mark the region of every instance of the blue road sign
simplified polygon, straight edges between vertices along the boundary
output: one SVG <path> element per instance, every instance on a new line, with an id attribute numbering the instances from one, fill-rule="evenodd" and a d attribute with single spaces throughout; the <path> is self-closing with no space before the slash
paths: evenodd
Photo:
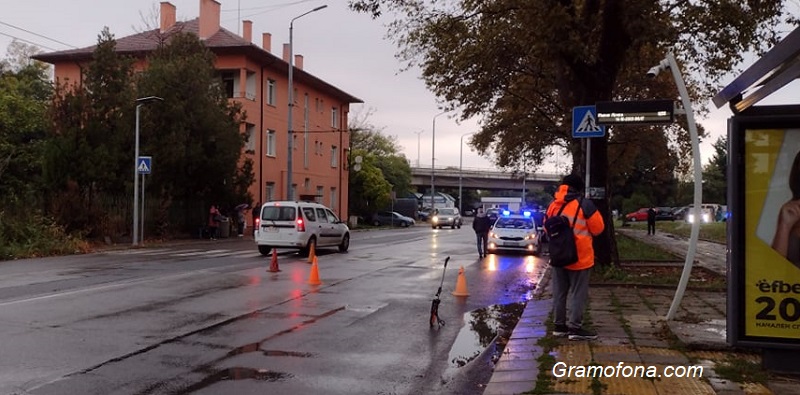
<path id="1" fill-rule="evenodd" d="M 573 108 L 572 136 L 575 138 L 602 137 L 605 135 L 605 126 L 597 124 L 597 116 L 595 106 L 579 106 Z"/>
<path id="2" fill-rule="evenodd" d="M 138 174 L 150 174 L 152 170 L 152 157 L 148 156 L 139 156 L 137 163 L 137 170 Z"/>

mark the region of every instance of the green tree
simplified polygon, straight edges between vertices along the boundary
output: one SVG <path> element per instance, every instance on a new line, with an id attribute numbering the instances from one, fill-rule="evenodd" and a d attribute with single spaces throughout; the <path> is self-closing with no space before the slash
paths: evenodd
<path id="1" fill-rule="evenodd" d="M 727 200 L 727 161 L 728 157 L 727 150 L 727 137 L 724 136 L 717 139 L 713 146 L 715 151 L 709 162 L 703 170 L 703 198 L 704 202 L 726 204 Z"/>
<path id="2" fill-rule="evenodd" d="M 362 171 L 354 172 L 352 166 L 350 168 L 351 210 L 361 215 L 368 216 L 379 210 L 389 206 L 390 200 L 380 197 L 385 195 L 389 197 L 392 190 L 399 196 L 403 196 L 411 192 L 411 168 L 405 156 L 400 152 L 401 148 L 398 144 L 395 136 L 386 136 L 380 129 L 369 123 L 368 118 L 371 112 L 363 114 L 354 114 L 350 124 L 350 132 L 351 158 L 361 155 L 365 160 L 361 163 Z M 363 201 L 364 196 L 371 196 L 382 200 L 369 202 Z M 383 182 L 374 182 L 379 175 Z"/>
<path id="3" fill-rule="evenodd" d="M 350 210 L 358 215 L 368 218 L 376 212 L 389 206 L 391 201 L 391 194 L 392 186 L 385 177 L 382 171 L 376 164 L 380 159 L 375 155 L 371 154 L 365 150 L 359 149 L 354 149 L 352 153 L 353 157 L 361 156 L 362 160 L 359 171 L 354 169 L 354 163 L 351 163 L 350 168 L 349 202 Z"/>
<path id="4" fill-rule="evenodd" d="M 51 207 L 58 220 L 70 230 L 83 230 L 90 238 L 114 231 L 108 227 L 108 214 L 103 207 L 101 199 L 124 194 L 131 182 L 131 154 L 133 150 L 134 121 L 133 60 L 117 54 L 114 36 L 105 28 L 99 35 L 93 59 L 83 70 L 84 77 L 79 85 L 57 85 L 51 108 L 51 117 L 54 127 L 48 141 L 45 168 L 45 176 L 51 193 L 50 198 Z"/>
<path id="5" fill-rule="evenodd" d="M 389 34 L 399 45 L 399 57 L 410 66 L 420 66 L 427 86 L 444 101 L 445 110 L 460 110 L 461 119 L 482 115 L 482 128 L 471 140 L 480 153 L 492 152 L 498 166 L 511 167 L 522 159 L 540 166 L 552 146 L 566 147 L 573 157 L 573 171 L 584 174 L 586 152 L 580 140 L 571 138 L 571 111 L 572 107 L 610 100 L 648 99 L 669 91 L 676 97 L 673 82 L 664 76 L 648 83 L 643 73 L 672 50 L 682 66 L 695 102 L 717 90 L 719 83 L 742 59 L 742 53 L 754 49 L 761 50 L 775 41 L 779 33 L 773 28 L 784 18 L 794 25 L 798 20 L 783 9 L 785 0 L 750 2 L 733 1 L 629 0 L 602 1 L 590 0 L 552 0 L 530 1 L 508 0 L 464 0 L 442 3 L 423 0 L 349 0 L 350 8 L 376 17 L 387 11 L 395 12 L 396 18 L 390 25 Z M 593 186 L 609 187 L 609 143 L 612 137 L 592 139 L 590 172 Z M 595 239 L 596 260 L 603 265 L 611 262 L 612 229 L 608 228 L 603 235 Z M 674 126 L 666 130 L 675 134 L 674 141 L 687 153 L 688 135 L 685 129 Z M 610 219 L 608 199 L 595 201 L 606 219 Z M 636 133 L 635 128 L 620 128 L 613 133 Z"/>
<path id="6" fill-rule="evenodd" d="M 248 158 L 240 162 L 240 154 L 244 145 L 245 133 L 240 131 L 240 125 L 246 117 L 239 103 L 229 101 L 222 90 L 219 77 L 214 67 L 214 56 L 194 34 L 178 33 L 149 58 L 149 65 L 136 84 L 140 96 L 159 96 L 165 101 L 148 106 L 142 122 L 142 152 L 152 156 L 155 170 L 149 182 L 150 188 L 158 194 L 161 205 L 159 222 L 169 222 L 169 209 L 175 201 L 183 204 L 182 222 L 188 229 L 204 221 L 208 208 L 197 205 L 216 203 L 229 209 L 240 203 L 249 203 L 253 199 L 246 190 L 254 181 L 253 162 Z"/>

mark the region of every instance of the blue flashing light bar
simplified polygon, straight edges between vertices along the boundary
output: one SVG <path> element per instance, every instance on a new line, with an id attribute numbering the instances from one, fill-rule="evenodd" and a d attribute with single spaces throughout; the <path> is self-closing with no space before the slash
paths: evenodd
<path id="1" fill-rule="evenodd" d="M 508 210 L 504 210 L 503 213 L 504 216 L 506 216 L 510 215 L 510 211 Z"/>
<path id="2" fill-rule="evenodd" d="M 527 211 L 524 211 L 523 214 L 524 217 L 529 217 L 531 216 L 531 212 Z"/>

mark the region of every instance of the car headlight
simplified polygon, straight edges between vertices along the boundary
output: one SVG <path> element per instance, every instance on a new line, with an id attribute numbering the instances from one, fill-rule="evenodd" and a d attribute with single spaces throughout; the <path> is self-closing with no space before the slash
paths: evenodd
<path id="1" fill-rule="evenodd" d="M 525 236 L 525 240 L 532 240 L 536 238 L 536 235 L 532 233 L 530 234 L 529 234 Z"/>
<path id="2" fill-rule="evenodd" d="M 497 234 L 493 232 L 491 234 L 490 232 L 490 237 L 495 238 L 499 238 Z"/>
<path id="3" fill-rule="evenodd" d="M 432 219 L 433 222 L 438 222 L 439 219 L 438 216 L 433 216 Z"/>

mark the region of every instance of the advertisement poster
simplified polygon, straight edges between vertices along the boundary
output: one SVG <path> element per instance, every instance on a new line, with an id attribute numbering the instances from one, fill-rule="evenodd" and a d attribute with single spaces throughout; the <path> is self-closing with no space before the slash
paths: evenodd
<path id="1" fill-rule="evenodd" d="M 744 129 L 744 144 L 743 166 L 744 184 L 744 276 L 742 285 L 743 299 L 743 335 L 764 338 L 800 339 L 800 129 Z"/>

